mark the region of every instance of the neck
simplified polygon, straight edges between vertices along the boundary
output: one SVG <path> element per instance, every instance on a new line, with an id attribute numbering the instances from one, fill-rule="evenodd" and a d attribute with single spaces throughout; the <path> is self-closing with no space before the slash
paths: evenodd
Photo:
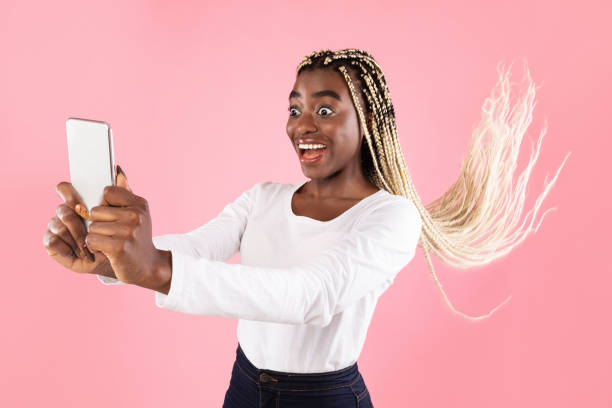
<path id="1" fill-rule="evenodd" d="M 305 193 L 314 199 L 337 198 L 360 198 L 371 193 L 379 189 L 367 180 L 360 167 L 358 169 L 352 170 L 345 168 L 337 172 L 325 177 L 319 178 L 312 177 L 310 182 L 305 184 L 301 192 Z"/>

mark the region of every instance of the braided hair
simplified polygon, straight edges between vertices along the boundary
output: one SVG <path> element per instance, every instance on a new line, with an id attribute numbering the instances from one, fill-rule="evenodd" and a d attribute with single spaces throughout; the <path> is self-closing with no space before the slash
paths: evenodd
<path id="1" fill-rule="evenodd" d="M 527 182 L 540 151 L 541 142 L 546 130 L 546 124 L 540 135 L 536 150 L 532 151 L 527 168 L 519 175 L 514 190 L 512 183 L 521 141 L 532 118 L 536 86 L 532 82 L 527 67 L 528 88 L 510 111 L 509 104 L 510 91 L 509 78 L 510 68 L 506 71 L 498 66 L 499 78 L 490 97 L 484 101 L 481 121 L 473 131 L 467 155 L 464 159 L 458 179 L 442 196 L 429 204 L 423 205 L 415 189 L 405 163 L 395 124 L 395 113 L 382 69 L 370 54 L 360 49 L 342 49 L 337 51 L 325 50 L 315 51 L 304 58 L 298 66 L 296 76 L 304 70 L 331 69 L 340 72 L 345 80 L 356 108 L 364 135 L 361 151 L 361 158 L 364 175 L 372 184 L 393 194 L 404 196 L 415 204 L 423 221 L 423 225 L 418 245 L 422 248 L 432 276 L 444 299 L 452 311 L 470 320 L 486 319 L 510 299 L 511 295 L 485 315 L 473 317 L 456 310 L 449 300 L 435 273 L 430 252 L 449 265 L 459 268 L 467 268 L 486 264 L 506 254 L 525 239 L 531 231 L 537 231 L 547 211 L 533 228 L 536 214 L 543 200 L 556 180 L 568 157 L 569 152 L 553 178 L 545 187 L 519 227 L 515 229 L 523 209 Z"/>

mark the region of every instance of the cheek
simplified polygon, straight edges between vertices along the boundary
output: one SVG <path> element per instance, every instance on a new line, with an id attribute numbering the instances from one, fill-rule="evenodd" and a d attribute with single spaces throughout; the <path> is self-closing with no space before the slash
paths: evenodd
<path id="1" fill-rule="evenodd" d="M 326 124 L 326 128 L 321 128 L 334 142 L 335 150 L 339 153 L 341 152 L 346 155 L 353 155 L 360 147 L 360 129 L 357 122 L 353 118 L 347 117 L 339 117 L 338 120 L 331 123 Z"/>

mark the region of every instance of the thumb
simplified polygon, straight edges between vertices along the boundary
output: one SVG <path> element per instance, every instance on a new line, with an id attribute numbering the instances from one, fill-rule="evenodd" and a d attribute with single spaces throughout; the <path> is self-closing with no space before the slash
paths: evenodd
<path id="1" fill-rule="evenodd" d="M 132 191 L 128 184 L 126 175 L 125 174 L 119 165 L 116 166 L 117 169 L 116 182 L 117 187 L 118 186 L 124 188 L 131 192 L 133 192 Z"/>

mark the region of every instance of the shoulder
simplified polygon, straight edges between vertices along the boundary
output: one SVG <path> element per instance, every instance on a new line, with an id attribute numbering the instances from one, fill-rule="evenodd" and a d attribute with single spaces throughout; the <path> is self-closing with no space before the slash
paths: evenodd
<path id="1" fill-rule="evenodd" d="M 357 223 L 361 227 L 373 226 L 379 226 L 402 234 L 407 232 L 420 234 L 423 222 L 417 207 L 411 200 L 403 196 L 393 194 L 383 190 L 378 196 L 361 214 Z"/>
<path id="2" fill-rule="evenodd" d="M 282 183 L 266 180 L 267 181 L 262 181 L 251 184 L 249 188 L 241 194 L 251 203 L 255 203 L 260 204 L 271 201 L 273 202 L 288 192 L 292 188 L 292 184 Z"/>
<path id="3" fill-rule="evenodd" d="M 418 209 L 414 203 L 409 199 L 403 196 L 390 193 L 385 190 L 383 190 L 378 193 L 379 194 L 376 200 L 373 200 L 372 204 L 369 207 L 369 212 L 374 212 L 383 216 L 398 216 L 411 218 L 417 216 L 420 218 Z"/>
<path id="4" fill-rule="evenodd" d="M 292 184 L 275 182 L 273 181 L 260 181 L 262 182 L 257 182 L 251 185 L 247 191 L 250 195 L 265 196 L 273 196 L 285 192 L 292 187 Z"/>

